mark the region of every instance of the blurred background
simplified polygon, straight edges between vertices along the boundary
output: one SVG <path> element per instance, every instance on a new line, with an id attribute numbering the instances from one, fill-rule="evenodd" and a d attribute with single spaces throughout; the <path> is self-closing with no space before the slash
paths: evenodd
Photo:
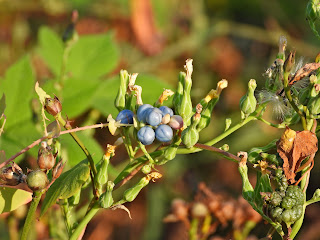
<path id="1" fill-rule="evenodd" d="M 25 55 L 29 55 L 35 79 L 44 84 L 55 77 L 55 63 L 49 62 L 46 53 L 57 42 L 50 42 L 50 38 L 43 37 L 45 31 L 50 31 L 53 39 L 61 37 L 71 20 L 72 10 L 78 10 L 79 18 L 76 24 L 76 30 L 80 37 L 99 34 L 107 34 L 112 49 L 104 57 L 110 60 L 108 70 L 97 77 L 104 87 L 97 94 L 93 93 L 89 99 L 96 102 L 76 112 L 67 114 L 75 122 L 73 126 L 78 126 L 106 121 L 108 113 L 116 114 L 116 110 L 113 106 L 113 99 L 117 91 L 117 85 L 108 85 L 109 81 L 114 80 L 121 69 L 126 69 L 129 73 L 138 72 L 137 84 L 142 83 L 144 102 L 152 104 L 158 97 L 164 87 L 175 89 L 180 71 L 184 71 L 183 67 L 187 58 L 192 58 L 194 66 L 192 97 L 194 105 L 210 91 L 222 79 L 227 79 L 229 83 L 214 111 L 211 124 L 201 135 L 200 142 L 205 142 L 216 136 L 224 130 L 225 118 L 231 118 L 234 123 L 240 120 L 239 100 L 245 94 L 248 81 L 252 78 L 256 79 L 258 86 L 257 90 L 263 89 L 264 83 L 263 73 L 274 62 L 278 49 L 279 36 L 285 36 L 288 41 L 288 50 L 297 50 L 297 61 L 301 56 L 304 63 L 312 62 L 320 49 L 319 41 L 311 31 L 305 16 L 306 1 L 294 0 L 270 0 L 266 1 L 244 0 L 183 0 L 7 0 L 0 0 L 0 76 L 5 77 L 7 69 Z M 102 211 L 89 224 L 83 239 L 187 239 L 186 230 L 188 226 L 187 222 L 172 218 L 172 214 L 179 209 L 191 211 L 196 203 L 200 202 L 207 206 L 216 204 L 210 227 L 210 233 L 202 239 L 232 239 L 236 231 L 241 231 L 249 219 L 257 224 L 247 239 L 258 239 L 266 236 L 269 228 L 261 219 L 251 212 L 241 198 L 241 179 L 237 169 L 237 164 L 217 157 L 207 151 L 194 154 L 179 156 L 174 160 L 158 168 L 164 176 L 160 181 L 147 187 L 134 202 L 126 205 L 131 212 L 132 221 L 123 210 L 110 211 Z M 231 153 L 235 154 L 239 151 L 246 151 L 255 146 L 264 146 L 283 132 L 254 121 L 215 146 L 220 147 L 225 143 L 229 144 Z M 308 207 L 303 227 L 297 239 L 320 239 L 320 206 L 315 204 Z M 96 156 L 100 157 L 107 143 L 113 143 L 116 138 L 110 135 L 106 129 L 91 132 L 93 138 L 100 149 Z M 11 215 L 2 216 L 0 230 L 1 239 L 13 239 L 15 234 L 7 230 L 18 228 L 21 221 L 10 224 Z M 33 235 L 34 239 L 49 239 L 48 226 L 51 219 L 43 219 L 37 223 Z M 311 175 L 308 197 L 309 199 L 320 182 L 320 165 L 316 163 Z M 128 162 L 124 146 L 111 161 L 117 172 Z M 31 153 L 18 160 L 29 167 L 35 160 L 35 153 Z M 51 232 L 52 239 L 66 239 L 65 235 Z M 269 119 L 275 122 L 279 121 L 272 116 L 272 109 L 268 109 Z M 82 198 L 84 202 L 90 198 L 83 193 Z M 36 137 L 25 141 L 30 144 Z M 255 172 L 250 175 L 254 183 Z M 53 210 L 59 212 L 59 207 L 55 206 Z M 12 153 L 8 149 L 7 158 Z M 178 198 L 184 201 L 172 201 Z M 3 142 L 1 149 L 6 149 Z M 81 57 L 86 57 L 86 51 Z M 82 65 L 74 67 L 81 69 Z M 84 79 L 90 80 L 90 76 Z"/>

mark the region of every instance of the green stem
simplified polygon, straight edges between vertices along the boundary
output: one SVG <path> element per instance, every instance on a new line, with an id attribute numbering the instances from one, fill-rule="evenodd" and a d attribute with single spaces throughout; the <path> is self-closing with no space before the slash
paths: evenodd
<path id="1" fill-rule="evenodd" d="M 228 130 L 224 132 L 220 135 L 213 139 L 203 144 L 211 146 L 215 144 L 231 134 L 237 130 L 251 121 L 257 119 L 255 115 L 251 115 L 245 119 L 234 126 L 228 129 Z M 189 149 L 185 148 L 181 148 L 177 150 L 177 154 L 184 154 L 195 153 L 203 150 L 195 147 L 193 147 Z"/>
<path id="2" fill-rule="evenodd" d="M 261 117 L 257 117 L 257 120 L 259 120 L 268 125 L 276 128 L 285 128 L 285 125 L 281 124 L 275 124 L 270 122 L 266 120 Z"/>
<path id="3" fill-rule="evenodd" d="M 138 142 L 140 147 L 142 151 L 145 155 L 149 161 L 149 162 L 153 164 L 154 162 L 154 160 L 153 159 L 147 151 L 144 145 L 139 141 Z"/>
<path id="4" fill-rule="evenodd" d="M 70 236 L 72 232 L 72 228 L 71 217 L 70 208 L 68 202 L 67 198 L 66 200 L 65 198 L 64 201 L 61 205 L 61 208 L 63 212 L 64 216 L 64 218 L 68 234 L 68 236 Z"/>
<path id="5" fill-rule="evenodd" d="M 35 191 L 33 194 L 33 196 L 31 204 L 29 208 L 27 216 L 25 221 L 24 226 L 22 231 L 21 240 L 25 240 L 28 239 L 28 234 L 31 227 L 32 222 L 33 223 L 36 210 L 39 203 L 42 195 L 44 193 L 41 191 Z"/>
<path id="6" fill-rule="evenodd" d="M 81 234 L 83 230 L 90 221 L 96 214 L 100 209 L 98 203 L 96 203 L 87 213 L 82 220 L 77 226 L 75 230 L 72 234 L 70 238 L 70 240 L 77 240 L 80 235 Z"/>
<path id="7" fill-rule="evenodd" d="M 197 240 L 198 238 L 198 233 L 197 235 L 198 229 L 199 220 L 197 218 L 193 218 L 191 224 L 191 226 L 189 230 L 189 239 L 192 240 Z"/>
<path id="8" fill-rule="evenodd" d="M 284 88 L 285 94 L 289 102 L 293 108 L 299 115 L 301 119 L 302 125 L 304 130 L 308 130 L 307 125 L 306 118 L 304 114 L 300 110 L 294 102 L 292 97 L 290 88 L 288 78 L 289 77 L 289 73 L 284 73 Z"/>
<path id="9" fill-rule="evenodd" d="M 88 159 L 88 160 L 90 164 L 91 170 L 93 174 L 93 177 L 95 177 L 97 173 L 97 172 L 93 159 L 91 155 L 85 146 L 79 138 L 75 132 L 71 132 L 69 133 L 79 146 L 85 154 Z M 71 128 L 66 126 L 66 122 L 62 117 L 60 113 L 56 116 L 56 117 L 59 122 L 65 129 L 70 130 Z"/>

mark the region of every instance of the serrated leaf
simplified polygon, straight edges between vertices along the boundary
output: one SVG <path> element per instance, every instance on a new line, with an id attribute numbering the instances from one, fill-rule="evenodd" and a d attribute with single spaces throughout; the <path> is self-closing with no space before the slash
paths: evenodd
<path id="1" fill-rule="evenodd" d="M 7 187 L 0 187 L 0 214 L 5 213 L 3 212 L 8 212 L 12 211 L 16 209 L 22 205 L 26 204 L 32 200 L 32 193 L 19 189 Z"/>
<path id="2" fill-rule="evenodd" d="M 53 31 L 50 28 L 46 27 L 41 27 L 39 31 L 38 37 L 38 41 L 40 46 L 39 51 L 40 54 L 43 58 L 52 72 L 56 75 L 54 76 L 59 76 L 61 69 L 62 59 L 63 57 L 64 45 L 61 38 Z"/>
<path id="3" fill-rule="evenodd" d="M 43 216 L 46 212 L 52 205 L 56 203 L 57 199 L 66 199 L 72 196 L 80 190 L 82 186 L 88 179 L 90 175 L 90 169 L 88 165 L 88 161 L 89 160 L 85 159 L 68 171 L 62 174 L 51 186 L 47 192 L 44 200 L 42 205 L 41 212 L 40 216 Z"/>
<path id="4" fill-rule="evenodd" d="M 91 78 L 89 79 L 97 78 L 108 73 L 114 69 L 117 65 L 120 59 L 120 55 L 119 50 L 112 38 L 112 34 L 101 34 L 99 35 L 82 36 L 75 44 L 72 48 L 69 57 L 67 66 L 67 70 L 71 72 L 73 77 L 80 78 Z"/>
<path id="5" fill-rule="evenodd" d="M 6 126 L 7 130 L 10 127 L 20 123 L 21 124 L 28 119 L 31 119 L 32 115 L 31 106 L 30 102 L 33 96 L 34 77 L 30 63 L 29 59 L 26 55 L 18 61 L 7 70 L 5 75 L 5 79 L 1 83 L 0 87 L 0 91 L 6 95 L 6 115 L 7 119 Z"/>
<path id="6" fill-rule="evenodd" d="M 40 87 L 38 82 L 36 82 L 35 86 L 35 90 L 39 97 L 40 103 L 41 101 L 42 106 L 44 106 L 46 98 L 51 98 L 51 96 L 49 95 Z"/>
<path id="7" fill-rule="evenodd" d="M 0 101 L 0 119 L 5 110 L 6 106 L 5 97 L 5 95 L 4 92 Z"/>

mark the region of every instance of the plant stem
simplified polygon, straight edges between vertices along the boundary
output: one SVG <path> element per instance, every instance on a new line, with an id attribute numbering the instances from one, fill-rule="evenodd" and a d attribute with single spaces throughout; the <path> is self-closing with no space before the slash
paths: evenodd
<path id="1" fill-rule="evenodd" d="M 34 220 L 34 216 L 38 205 L 40 201 L 41 197 L 43 193 L 42 191 L 35 191 L 33 194 L 33 196 L 31 204 L 29 208 L 27 216 L 25 221 L 24 226 L 22 231 L 21 240 L 25 240 L 28 239 L 28 234 L 32 224 Z"/>
<path id="2" fill-rule="evenodd" d="M 82 142 L 76 134 L 77 133 L 71 132 L 69 132 L 69 133 L 79 146 L 83 151 L 87 157 L 90 164 L 91 170 L 93 174 L 93 178 L 97 173 L 97 171 L 92 157 L 90 153 Z M 66 122 L 62 117 L 60 113 L 57 115 L 57 119 L 61 125 L 63 125 L 64 128 L 68 130 L 71 130 L 71 128 L 67 126 L 66 127 Z"/>
<path id="3" fill-rule="evenodd" d="M 96 214 L 100 209 L 97 203 L 87 212 L 87 213 L 82 220 L 78 225 L 75 230 L 72 234 L 70 238 L 70 240 L 77 240 L 79 236 L 83 230 L 89 222 Z"/>
<path id="4" fill-rule="evenodd" d="M 285 94 L 289 102 L 293 108 L 299 115 L 301 119 L 302 125 L 304 130 L 308 130 L 307 125 L 306 118 L 304 114 L 300 110 L 294 102 L 292 97 L 290 88 L 288 79 L 289 75 L 289 73 L 284 73 L 284 88 Z"/>
<path id="5" fill-rule="evenodd" d="M 211 146 L 215 144 L 223 139 L 243 126 L 253 120 L 255 120 L 257 119 L 255 115 L 251 115 L 245 119 L 227 130 L 215 138 L 203 144 Z M 177 150 L 177 154 L 184 154 L 195 153 L 203 150 L 200 149 L 195 147 L 193 147 L 189 149 L 185 148 L 181 148 Z"/>
<path id="6" fill-rule="evenodd" d="M 64 216 L 64 218 L 68 234 L 68 236 L 70 236 L 72 232 L 71 214 L 71 210 L 67 199 L 64 199 L 62 205 L 61 203 L 61 208 L 63 212 Z"/>

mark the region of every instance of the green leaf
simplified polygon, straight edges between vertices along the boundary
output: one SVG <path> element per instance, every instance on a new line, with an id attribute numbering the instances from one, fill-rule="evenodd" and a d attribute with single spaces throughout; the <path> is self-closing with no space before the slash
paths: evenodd
<path id="1" fill-rule="evenodd" d="M 64 45 L 61 38 L 53 31 L 50 28 L 46 27 L 41 27 L 39 31 L 38 37 L 38 41 L 40 45 L 39 52 L 49 67 L 51 71 L 56 75 L 54 76 L 59 76 L 61 69 L 62 60 L 64 49 Z"/>
<path id="2" fill-rule="evenodd" d="M 5 110 L 6 106 L 5 97 L 5 95 L 4 92 L 0 101 L 0 119 Z"/>
<path id="3" fill-rule="evenodd" d="M 18 152 L 22 149 L 29 145 L 42 136 L 40 134 L 37 130 L 33 122 L 29 120 L 29 121 L 22 122 L 24 123 L 14 125 L 12 128 L 6 130 L 2 136 L 1 134 L 0 143 L 0 149 L 1 149 L 5 150 L 7 158 L 8 157 L 10 157 Z M 36 147 L 29 150 L 28 153 L 33 155 L 34 156 L 38 155 L 37 154 L 38 149 Z M 24 156 L 22 155 L 17 158 L 14 160 L 18 163 L 21 159 Z"/>
<path id="4" fill-rule="evenodd" d="M 77 144 L 69 134 L 64 134 L 66 135 L 62 135 L 58 138 L 60 139 L 63 150 L 67 152 L 68 160 L 67 164 L 70 166 L 73 166 L 79 163 L 79 159 L 83 159 L 86 156 Z M 103 154 L 103 152 L 101 147 L 95 139 L 91 136 L 89 136 L 85 133 L 81 132 L 77 132 L 77 135 L 86 147 L 91 154 L 95 163 L 97 163 L 101 158 Z"/>
<path id="5" fill-rule="evenodd" d="M 88 81 L 92 79 L 97 78 L 108 73 L 114 69 L 118 64 L 120 57 L 119 49 L 114 42 L 111 34 L 103 34 L 97 35 L 84 36 L 79 39 L 72 48 L 69 57 L 67 66 L 67 70 L 72 72 L 72 76 L 79 78 L 83 78 Z"/>
<path id="6" fill-rule="evenodd" d="M 99 86 L 99 81 L 95 79 L 88 80 L 84 78 L 71 78 L 66 80 L 64 86 L 62 96 L 63 94 L 62 101 L 62 110 L 68 117 L 73 118 L 83 113 L 87 110 L 92 106 L 92 99 Z"/>
<path id="7" fill-rule="evenodd" d="M 34 93 L 33 90 L 34 82 L 34 78 L 31 66 L 27 55 L 18 61 L 7 70 L 4 81 L 2 81 L 0 87 L 0 91 L 6 95 L 6 106 L 7 104 L 6 113 L 7 120 L 6 125 L 6 129 L 19 123 L 22 124 L 26 119 L 31 119 L 32 115 L 30 104 L 32 98 Z"/>
<path id="8" fill-rule="evenodd" d="M 0 214 L 5 213 L 3 212 L 8 212 L 12 211 L 16 209 L 22 205 L 26 204 L 32 200 L 32 193 L 20 189 L 5 187 L 0 187 Z"/>
<path id="9" fill-rule="evenodd" d="M 40 216 L 43 216 L 48 209 L 54 204 L 55 204 L 57 199 L 66 199 L 72 196 L 80 190 L 82 186 L 88 179 L 90 175 L 90 169 L 88 165 L 88 161 L 89 160 L 85 159 L 68 171 L 62 174 L 51 186 L 47 192 L 44 200 L 42 205 L 41 212 Z"/>

